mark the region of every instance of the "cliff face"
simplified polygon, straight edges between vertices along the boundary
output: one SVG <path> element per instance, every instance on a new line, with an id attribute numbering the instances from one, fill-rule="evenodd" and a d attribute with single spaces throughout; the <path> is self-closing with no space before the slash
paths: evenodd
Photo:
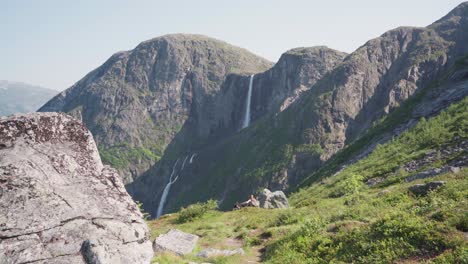
<path id="1" fill-rule="evenodd" d="M 221 187 L 217 184 L 231 177 L 224 174 L 220 175 L 215 171 L 211 171 L 219 159 L 223 160 L 220 165 L 240 158 L 224 154 L 230 149 L 221 150 L 217 148 L 232 138 L 236 138 L 242 128 L 242 124 L 246 113 L 247 95 L 249 87 L 250 75 L 230 75 L 222 85 L 221 90 L 213 105 L 207 104 L 203 106 L 206 110 L 216 105 L 213 109 L 204 111 L 211 114 L 212 118 L 218 125 L 203 137 L 201 132 L 206 121 L 189 119 L 168 147 L 163 158 L 152 168 L 143 174 L 141 178 L 126 187 L 136 200 L 144 201 L 145 207 L 148 212 L 154 214 L 158 206 L 160 197 L 174 165 L 178 159 L 181 164 L 187 158 L 193 162 L 186 162 L 185 171 L 181 171 L 181 182 L 177 186 L 185 185 L 181 190 L 188 188 L 189 192 L 183 195 L 191 196 L 193 191 L 189 186 L 197 182 L 204 182 L 218 187 L 204 193 L 204 197 L 209 198 L 214 193 L 218 194 L 225 186 Z M 259 120 L 270 118 L 283 111 L 314 85 L 319 80 L 342 62 L 347 54 L 324 47 L 314 47 L 310 48 L 299 48 L 286 52 L 272 68 L 262 73 L 255 74 L 253 78 L 251 104 L 251 121 L 254 123 Z M 214 148 L 220 151 L 209 158 L 203 160 L 203 155 L 197 155 Z M 265 140 L 275 140 L 266 134 L 259 134 L 258 137 L 265 136 Z M 217 180 L 204 178 L 216 174 Z M 192 170 L 199 170 L 204 175 L 199 175 Z M 203 192 L 207 189 L 203 187 L 197 191 Z M 241 154 L 234 151 L 230 154 L 236 155 Z M 231 169 L 236 170 L 245 165 L 237 164 L 241 167 Z M 242 139 L 238 144 L 245 143 Z M 207 115 L 201 117 L 207 120 Z M 180 164 L 177 168 L 181 168 Z"/>
<path id="2" fill-rule="evenodd" d="M 104 161 L 117 167 L 124 177 L 125 182 L 130 182 L 157 161 L 163 154 L 166 147 L 188 119 L 197 123 L 197 132 L 202 138 L 218 128 L 217 112 L 224 112 L 224 103 L 217 102 L 224 80 L 232 74 L 249 74 L 263 71 L 269 68 L 271 63 L 247 51 L 217 40 L 197 35 L 186 35 L 178 34 L 164 36 L 143 42 L 131 51 L 121 52 L 114 55 L 100 67 L 90 73 L 77 83 L 48 102 L 38 111 L 58 111 L 68 113 L 82 120 L 93 133 Z M 231 103 L 237 98 L 228 98 Z"/>
<path id="3" fill-rule="evenodd" d="M 119 176 L 115 170 L 102 164 L 95 144 L 91 134 L 82 123 L 64 114 L 52 113 L 33 113 L 0 119 L 0 259 L 8 263 L 149 263 L 153 254 L 148 229 L 138 208 L 126 191 Z"/>

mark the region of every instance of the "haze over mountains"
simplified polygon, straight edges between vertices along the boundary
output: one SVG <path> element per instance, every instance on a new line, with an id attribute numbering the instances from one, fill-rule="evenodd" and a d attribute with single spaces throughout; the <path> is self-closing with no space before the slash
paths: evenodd
<path id="1" fill-rule="evenodd" d="M 24 83 L 18 82 L 13 82 L 4 80 L 0 80 L 0 116 L 5 116 L 16 113 L 24 113 L 33 112 L 37 111 L 40 107 L 58 93 L 58 91 Z"/>

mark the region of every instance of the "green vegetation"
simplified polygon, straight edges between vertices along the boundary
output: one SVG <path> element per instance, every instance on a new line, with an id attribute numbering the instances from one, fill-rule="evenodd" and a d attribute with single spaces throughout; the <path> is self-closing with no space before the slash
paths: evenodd
<path id="1" fill-rule="evenodd" d="M 158 161 L 162 155 L 161 151 L 159 147 L 155 146 L 150 149 L 143 147 L 133 147 L 126 143 L 115 145 L 108 147 L 99 147 L 99 152 L 103 163 L 108 164 L 118 169 L 126 168 L 130 164 L 139 164 L 143 160 Z"/>
<path id="2" fill-rule="evenodd" d="M 184 223 L 189 222 L 202 217 L 208 212 L 217 209 L 217 201 L 213 200 L 210 200 L 205 203 L 198 203 L 190 205 L 186 208 L 181 208 L 180 212 L 178 213 L 178 217 L 176 221 L 178 223 Z"/>
<path id="3" fill-rule="evenodd" d="M 291 209 L 266 210 L 250 208 L 225 213 L 205 208 L 208 204 L 200 204 L 186 208 L 178 213 L 149 222 L 153 237 L 174 228 L 199 235 L 201 239 L 194 254 L 183 258 L 179 257 L 158 256 L 154 260 L 163 263 L 185 263 L 191 261 L 218 263 L 240 263 L 253 260 L 269 263 L 457 263 L 468 263 L 468 246 L 465 236 L 468 224 L 468 168 L 456 173 L 445 173 L 429 179 L 405 182 L 404 178 L 425 169 L 442 166 L 466 153 L 438 156 L 438 160 L 413 172 L 408 172 L 402 167 L 409 162 L 422 159 L 428 153 L 441 150 L 468 140 L 468 97 L 429 120 L 422 119 L 417 125 L 385 144 L 379 146 L 368 156 L 336 174 L 297 191 L 290 196 Z M 243 256 L 204 260 L 195 257 L 196 252 L 206 247 L 225 248 L 243 247 L 247 254 Z M 435 180 L 447 181 L 444 186 L 421 197 L 413 195 L 407 190 L 412 185 Z M 368 186 L 365 181 L 378 177 L 384 181 L 374 186 Z M 293 149 L 292 145 L 283 151 L 284 155 Z M 194 213 L 188 213 L 190 207 Z"/>

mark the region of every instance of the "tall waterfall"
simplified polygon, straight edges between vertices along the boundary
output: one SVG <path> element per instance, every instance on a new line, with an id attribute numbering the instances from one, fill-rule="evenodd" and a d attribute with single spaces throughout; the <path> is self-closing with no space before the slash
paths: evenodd
<path id="1" fill-rule="evenodd" d="M 181 168 L 177 174 L 178 175 L 174 178 L 175 173 L 179 160 L 178 158 L 173 166 L 171 174 L 169 180 L 164 189 L 161 197 L 157 211 L 156 218 L 159 218 L 163 213 L 165 203 L 170 190 L 171 185 L 176 182 L 180 174 L 184 168 L 187 160 L 189 156 L 186 156 L 182 164 Z"/>
<path id="2" fill-rule="evenodd" d="M 248 93 L 247 95 L 246 108 L 245 115 L 243 123 L 242 128 L 245 128 L 249 126 L 251 117 L 250 117 L 251 99 L 253 83 L 254 75 L 253 73 L 250 77 Z"/>

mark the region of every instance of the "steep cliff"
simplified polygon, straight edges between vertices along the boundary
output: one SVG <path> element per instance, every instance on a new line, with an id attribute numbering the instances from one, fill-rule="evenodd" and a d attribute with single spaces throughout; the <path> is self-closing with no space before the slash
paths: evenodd
<path id="1" fill-rule="evenodd" d="M 0 263 L 149 263 L 153 254 L 147 226 L 137 206 L 126 191 L 119 176 L 114 169 L 102 164 L 94 141 L 91 134 L 82 123 L 64 114 L 52 113 L 34 113 L 0 118 Z"/>
<path id="2" fill-rule="evenodd" d="M 203 193 L 204 197 L 208 198 L 215 193 L 223 192 L 225 186 L 219 186 L 231 177 L 230 176 L 216 173 L 229 168 L 235 171 L 245 165 L 233 162 L 246 157 L 236 156 L 243 154 L 236 151 L 232 152 L 228 149 L 219 150 L 219 146 L 224 146 L 227 139 L 238 138 L 246 111 L 246 102 L 249 86 L 250 76 L 242 76 L 234 75 L 227 78 L 223 85 L 222 92 L 218 98 L 219 108 L 225 110 L 213 112 L 214 120 L 218 120 L 218 127 L 205 137 L 200 136 L 203 124 L 201 120 L 187 122 L 168 147 L 164 156 L 155 167 L 147 171 L 137 180 L 126 187 L 136 200 L 143 201 L 147 211 L 153 214 L 156 212 L 163 189 L 172 171 L 173 165 L 179 160 L 176 175 L 180 174 L 180 183 L 176 186 L 186 185 L 181 190 L 191 190 L 184 194 L 178 189 L 174 192 L 190 197 L 193 193 L 189 186 L 200 182 L 217 187 L 197 186 L 197 193 Z M 272 118 L 285 109 L 294 102 L 306 91 L 343 61 L 346 54 L 326 47 L 313 47 L 311 48 L 299 48 L 291 50 L 283 54 L 278 62 L 268 71 L 254 75 L 252 85 L 251 110 L 251 122 L 267 118 Z M 214 148 L 218 151 L 207 157 L 198 154 Z M 180 171 L 182 161 L 189 157 L 192 162 L 187 162 L 184 171 Z M 267 134 L 258 134 L 257 136 L 269 141 L 274 140 Z M 244 144 L 246 140 L 234 141 L 232 145 Z M 220 159 L 224 161 L 219 164 L 221 169 L 211 170 L 216 166 Z M 214 174 L 215 179 L 206 180 Z M 228 188 L 236 188 L 234 185 Z M 252 150 L 254 153 L 259 150 Z M 197 174 L 198 170 L 202 175 Z M 224 162 L 228 162 L 227 166 Z"/>
<path id="3" fill-rule="evenodd" d="M 38 111 L 56 111 L 68 113 L 82 120 L 92 132 L 98 145 L 103 161 L 119 169 L 126 183 L 130 182 L 155 163 L 163 154 L 165 149 L 187 120 L 197 123 L 197 131 L 202 138 L 218 128 L 217 114 L 224 115 L 224 103 L 218 100 L 223 89 L 223 82 L 233 74 L 250 74 L 264 71 L 270 67 L 271 63 L 245 50 L 214 39 L 198 35 L 175 34 L 164 36 L 143 42 L 131 51 L 119 52 L 114 55 L 100 67 L 90 73 L 77 83 L 54 98 Z M 230 103 L 237 102 L 232 94 L 227 99 Z"/>

